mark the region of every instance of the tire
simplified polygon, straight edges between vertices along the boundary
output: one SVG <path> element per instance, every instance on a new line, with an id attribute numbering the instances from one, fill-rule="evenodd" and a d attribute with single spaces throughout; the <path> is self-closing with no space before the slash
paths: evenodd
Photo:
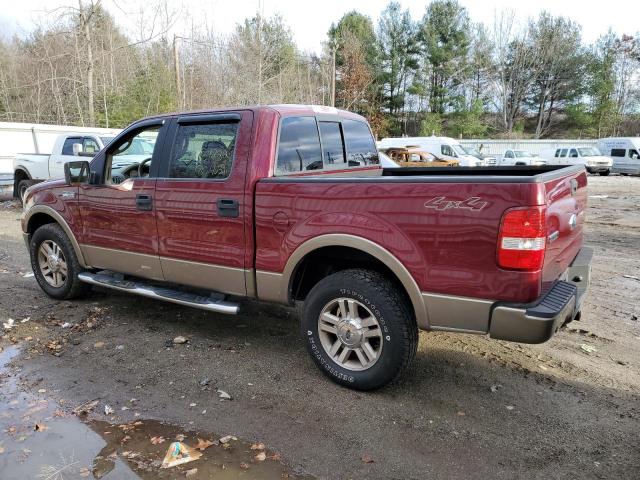
<path id="1" fill-rule="evenodd" d="M 77 298 L 86 294 L 90 289 L 90 285 L 79 281 L 78 276 L 83 270 L 79 263 L 70 240 L 59 225 L 55 223 L 50 223 L 42 226 L 35 231 L 31 238 L 29 248 L 31 263 L 35 278 L 43 291 L 49 296 L 55 299 L 61 300 Z M 52 252 L 55 260 L 50 256 L 45 256 L 46 252 Z M 66 266 L 65 270 L 61 266 Z"/>
<path id="2" fill-rule="evenodd" d="M 599 175 L 602 176 L 608 176 L 610 174 L 610 170 L 605 170 L 607 171 L 603 171 L 599 172 Z"/>
<path id="3" fill-rule="evenodd" d="M 336 383 L 357 390 L 371 390 L 379 388 L 397 379 L 409 365 L 417 352 L 418 334 L 416 322 L 406 299 L 389 279 L 377 272 L 357 269 L 349 269 L 329 275 L 316 284 L 309 293 L 303 306 L 302 329 L 309 353 L 320 370 Z M 337 349 L 330 355 L 337 344 Z M 348 312 L 346 316 L 341 312 Z"/>
<path id="4" fill-rule="evenodd" d="M 27 180 L 22 180 L 18 182 L 17 188 L 17 192 L 18 198 L 22 204 L 24 201 L 24 195 L 26 191 L 33 183 L 31 180 L 25 179 Z"/>

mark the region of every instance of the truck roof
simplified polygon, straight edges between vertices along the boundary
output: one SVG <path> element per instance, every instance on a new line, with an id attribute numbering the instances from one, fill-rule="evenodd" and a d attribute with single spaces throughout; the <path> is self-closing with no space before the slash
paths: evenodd
<path id="1" fill-rule="evenodd" d="M 163 118 L 172 116 L 190 114 L 210 114 L 219 112 L 243 110 L 250 110 L 254 112 L 258 112 L 268 110 L 278 112 L 281 116 L 300 115 L 333 115 L 353 120 L 366 121 L 366 119 L 360 115 L 347 111 L 328 106 L 316 105 L 288 104 L 274 104 L 272 105 L 258 105 L 240 106 L 222 107 L 165 113 L 146 117 L 145 119 Z"/>

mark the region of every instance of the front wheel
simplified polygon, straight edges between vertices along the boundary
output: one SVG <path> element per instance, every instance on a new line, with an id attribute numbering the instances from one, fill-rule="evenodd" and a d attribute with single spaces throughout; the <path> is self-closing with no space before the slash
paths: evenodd
<path id="1" fill-rule="evenodd" d="M 304 304 L 302 324 L 308 350 L 317 366 L 330 378 L 337 383 L 357 390 L 370 390 L 382 387 L 399 377 L 414 357 L 417 349 L 418 337 L 416 322 L 406 300 L 391 281 L 379 273 L 367 270 L 353 269 L 341 271 L 326 277 L 313 287 Z"/>
<path id="2" fill-rule="evenodd" d="M 90 290 L 90 286 L 78 280 L 78 274 L 82 272 L 82 268 L 79 263 L 71 242 L 59 224 L 51 223 L 42 226 L 35 231 L 30 242 L 30 253 L 31 263 L 35 278 L 44 292 L 51 297 L 60 300 L 80 297 Z"/>
<path id="3" fill-rule="evenodd" d="M 605 170 L 607 171 L 603 171 L 599 172 L 599 175 L 602 176 L 608 176 L 610 174 L 610 170 Z"/>

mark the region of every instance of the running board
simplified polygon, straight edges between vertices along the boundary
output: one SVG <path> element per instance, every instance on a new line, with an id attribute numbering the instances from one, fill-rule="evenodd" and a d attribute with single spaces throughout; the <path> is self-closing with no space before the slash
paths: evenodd
<path id="1" fill-rule="evenodd" d="M 86 283 L 142 296 L 161 300 L 214 312 L 228 314 L 238 314 L 239 310 L 239 304 L 230 302 L 224 300 L 222 295 L 218 298 L 208 297 L 164 287 L 153 286 L 141 281 L 124 280 L 113 275 L 102 273 L 83 272 L 78 275 L 78 279 Z"/>

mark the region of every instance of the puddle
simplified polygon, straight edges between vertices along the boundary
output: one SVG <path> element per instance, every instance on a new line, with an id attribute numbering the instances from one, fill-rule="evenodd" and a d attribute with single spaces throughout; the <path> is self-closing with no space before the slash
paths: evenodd
<path id="1" fill-rule="evenodd" d="M 281 462 L 278 454 L 267 449 L 262 445 L 252 445 L 241 440 L 231 440 L 226 443 L 219 442 L 220 436 L 208 432 L 186 431 L 178 427 L 151 420 L 138 419 L 128 423 L 114 424 L 90 418 L 81 418 L 71 413 L 72 407 L 51 399 L 45 391 L 28 392 L 21 388 L 16 371 L 7 366 L 20 352 L 15 346 L 9 346 L 0 351 L 0 479 L 5 480 L 20 480 L 28 478 L 63 479 L 93 478 L 110 480 L 180 478 L 187 476 L 191 479 L 265 479 L 302 478 Z M 190 447 L 210 445 L 199 451 L 202 455 L 196 460 L 166 469 L 160 467 L 170 445 L 177 440 Z M 95 411 L 104 406 L 100 402 Z"/>

